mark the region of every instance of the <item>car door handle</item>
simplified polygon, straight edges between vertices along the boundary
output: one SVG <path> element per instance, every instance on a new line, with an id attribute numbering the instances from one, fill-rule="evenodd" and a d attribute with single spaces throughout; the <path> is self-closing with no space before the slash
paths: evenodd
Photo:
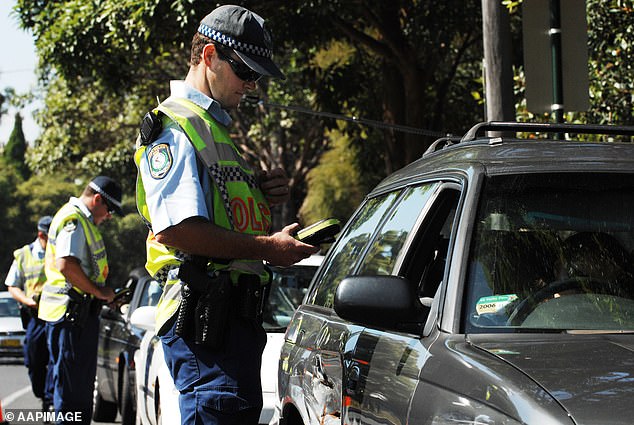
<path id="1" fill-rule="evenodd" d="M 346 389 L 349 394 L 357 394 L 358 390 L 358 385 L 360 378 L 361 372 L 359 366 L 355 364 L 355 365 L 351 366 L 348 373 L 346 385 Z"/>
<path id="2" fill-rule="evenodd" d="M 322 361 L 320 355 L 316 355 L 313 362 L 314 368 L 314 373 L 317 378 L 321 384 L 329 388 L 333 388 L 334 384 L 330 380 L 323 367 Z"/>

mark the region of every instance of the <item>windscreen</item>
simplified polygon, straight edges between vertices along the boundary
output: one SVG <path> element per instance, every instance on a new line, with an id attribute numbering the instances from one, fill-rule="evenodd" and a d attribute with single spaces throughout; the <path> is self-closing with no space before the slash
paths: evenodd
<path id="1" fill-rule="evenodd" d="M 478 209 L 474 237 L 471 243 L 464 310 L 463 325 L 467 333 L 558 331 L 567 330 L 634 331 L 634 174 L 562 173 L 558 174 L 528 174 L 491 177 L 485 181 Z"/>

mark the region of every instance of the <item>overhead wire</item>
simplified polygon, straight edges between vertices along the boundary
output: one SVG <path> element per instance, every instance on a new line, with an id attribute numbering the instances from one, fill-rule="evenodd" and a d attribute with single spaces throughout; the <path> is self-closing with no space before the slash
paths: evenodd
<path id="1" fill-rule="evenodd" d="M 355 123 L 359 125 L 364 125 L 386 130 L 392 130 L 405 133 L 427 136 L 437 138 L 447 136 L 447 134 L 440 132 L 414 127 L 387 123 L 355 116 L 345 116 L 347 115 L 312 110 L 304 107 L 293 105 L 284 105 L 276 103 L 264 101 L 257 96 L 250 95 L 246 95 L 242 98 L 249 103 L 274 108 L 293 111 L 320 117 Z"/>

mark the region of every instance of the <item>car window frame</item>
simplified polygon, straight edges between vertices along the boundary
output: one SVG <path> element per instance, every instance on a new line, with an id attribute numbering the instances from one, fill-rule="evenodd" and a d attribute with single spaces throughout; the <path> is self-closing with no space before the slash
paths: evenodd
<path id="1" fill-rule="evenodd" d="M 367 196 L 346 224 L 338 237 L 339 239 L 343 235 L 347 234 L 348 230 L 364 211 L 368 203 L 374 199 L 384 196 L 388 196 L 392 193 L 397 192 L 396 196 L 389 207 L 383 214 L 377 225 L 373 230 L 368 239 L 361 255 L 356 259 L 351 270 L 357 271 L 361 260 L 367 254 L 367 247 L 373 242 L 378 230 L 382 228 L 387 216 L 392 212 L 395 205 L 399 204 L 402 195 L 406 187 L 397 187 L 392 190 L 374 194 Z M 338 239 L 330 248 L 324 259 L 322 265 L 312 280 L 306 295 L 302 303 L 316 309 L 334 313 L 334 308 L 314 303 L 308 303 L 308 300 L 314 299 L 319 288 L 320 288 L 324 275 L 329 268 L 327 266 L 330 262 L 332 258 L 338 251 L 340 240 Z M 354 272 L 349 274 L 353 276 Z"/>

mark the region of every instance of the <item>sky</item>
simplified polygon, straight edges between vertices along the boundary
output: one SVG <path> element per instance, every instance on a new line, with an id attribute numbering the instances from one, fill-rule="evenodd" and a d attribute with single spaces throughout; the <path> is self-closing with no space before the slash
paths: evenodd
<path id="1" fill-rule="evenodd" d="M 7 87 L 13 87 L 18 94 L 28 93 L 36 87 L 37 81 L 35 74 L 35 69 L 37 62 L 33 38 L 31 34 L 19 28 L 16 18 L 11 15 L 11 11 L 16 2 L 12 0 L 0 0 L 0 48 L 0 92 L 4 92 Z M 38 136 L 40 132 L 39 127 L 35 124 L 32 114 L 34 109 L 41 105 L 41 101 L 27 106 L 21 113 L 23 120 L 23 129 L 27 142 L 32 143 Z M 9 108 L 8 113 L 4 114 L 0 121 L 0 144 L 6 144 L 14 125 L 15 108 Z"/>

